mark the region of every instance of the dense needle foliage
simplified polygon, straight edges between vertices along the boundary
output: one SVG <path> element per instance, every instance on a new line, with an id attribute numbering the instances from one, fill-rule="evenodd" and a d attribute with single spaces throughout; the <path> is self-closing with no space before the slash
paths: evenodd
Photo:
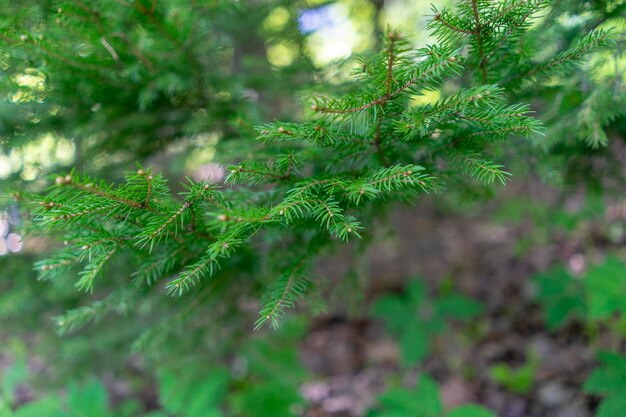
<path id="1" fill-rule="evenodd" d="M 513 137 L 532 138 L 542 129 L 527 104 L 508 101 L 522 85 L 569 72 L 591 51 L 610 42 L 610 35 L 601 29 L 581 36 L 572 47 L 536 62 L 534 55 L 525 53 L 535 36 L 531 27 L 533 17 L 548 4 L 541 1 L 511 1 L 500 4 L 475 1 L 461 3 L 454 10 L 435 10 L 430 26 L 440 43 L 417 51 L 397 31 L 386 32 L 383 51 L 358 65 L 353 91 L 339 97 L 316 97 L 311 101 L 309 119 L 299 123 L 276 122 L 259 127 L 257 140 L 264 142 L 266 156 L 231 164 L 225 185 L 190 181 L 176 199 L 161 174 L 142 168 L 128 174 L 117 186 L 74 172 L 57 176 L 55 186 L 43 198 L 34 214 L 36 223 L 60 234 L 66 245 L 52 257 L 37 264 L 41 280 L 56 280 L 76 276 L 75 287 L 90 293 L 117 263 L 134 262 L 135 272 L 104 299 L 69 312 L 56 320 L 61 333 L 74 329 L 110 311 L 127 312 L 141 292 L 152 292 L 155 283 L 164 282 L 166 294 L 196 298 L 204 289 L 220 285 L 242 288 L 236 272 L 245 263 L 256 265 L 255 277 L 264 288 L 257 328 L 268 322 L 277 327 L 280 316 L 320 284 L 309 269 L 317 251 L 342 241 L 361 238 L 385 203 L 392 200 L 414 201 L 420 194 L 477 187 L 473 181 L 486 186 L 506 182 L 510 175 L 497 157 L 511 147 Z M 446 94 L 435 103 L 415 104 L 413 99 L 441 87 Z M 291 255 L 270 261 L 261 254 L 279 252 L 287 244 Z"/>

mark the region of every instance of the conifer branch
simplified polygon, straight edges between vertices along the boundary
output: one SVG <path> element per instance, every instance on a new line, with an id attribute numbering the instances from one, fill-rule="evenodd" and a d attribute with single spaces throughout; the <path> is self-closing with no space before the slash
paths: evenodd
<path id="1" fill-rule="evenodd" d="M 111 257 L 116 253 L 120 246 L 116 245 L 103 255 L 96 257 L 92 257 L 84 270 L 79 274 L 79 278 L 75 285 L 80 290 L 88 292 L 93 292 L 94 280 L 101 272 Z"/>
<path id="2" fill-rule="evenodd" d="M 529 128 L 525 126 L 512 126 L 510 127 L 505 127 L 494 130 L 480 131 L 469 134 L 466 138 L 470 138 L 480 136 L 496 135 L 500 136 L 513 132 L 529 134 Z"/>
<path id="3" fill-rule="evenodd" d="M 443 25 L 449 29 L 453 31 L 461 34 L 472 35 L 475 33 L 470 30 L 468 30 L 460 28 L 445 20 L 441 13 L 437 12 L 436 12 L 434 16 L 434 20 L 439 22 Z"/>
<path id="4" fill-rule="evenodd" d="M 271 288 L 267 296 L 267 300 L 259 313 L 259 318 L 256 322 L 254 328 L 256 330 L 262 328 L 268 321 L 274 329 L 278 328 L 279 324 L 279 320 L 285 313 L 286 309 L 294 308 L 297 301 L 302 298 L 310 287 L 310 281 L 301 272 L 304 267 L 304 259 L 301 259 L 288 269 Z"/>
<path id="5" fill-rule="evenodd" d="M 521 18 L 518 17 L 514 23 L 509 28 L 516 28 L 523 24 L 530 15 L 537 12 L 543 4 L 549 3 L 545 0 L 525 0 L 519 1 L 513 0 L 507 5 L 503 4 L 500 10 L 496 10 L 493 16 L 486 20 L 484 24 L 486 26 L 492 25 L 502 19 L 506 18 L 512 12 L 518 9 L 522 9 L 528 6 L 529 12 L 523 14 Z"/>
<path id="6" fill-rule="evenodd" d="M 376 122 L 376 126 L 374 142 L 374 146 L 379 159 L 381 165 L 386 166 L 389 164 L 385 156 L 381 147 L 382 138 L 381 137 L 381 130 L 383 119 L 381 116 Z"/>
<path id="7" fill-rule="evenodd" d="M 201 199 L 206 198 L 206 195 L 212 192 L 210 184 L 199 184 L 196 186 L 192 185 L 189 189 L 188 196 L 186 200 L 177 210 L 172 213 L 164 220 L 160 217 L 153 218 L 148 225 L 139 236 L 136 244 L 143 248 L 146 244 L 150 243 L 150 250 L 151 252 L 155 244 L 165 231 L 171 228 L 171 226 L 176 225 L 178 220 L 181 219 L 181 225 L 182 223 L 182 215 Z"/>
<path id="8" fill-rule="evenodd" d="M 75 255 L 66 251 L 60 251 L 50 258 L 36 262 L 35 265 L 35 269 L 38 273 L 37 279 L 41 281 L 50 281 L 56 279 L 58 276 L 71 270 L 78 262 Z"/>
<path id="9" fill-rule="evenodd" d="M 476 36 L 476 40 L 478 49 L 478 56 L 479 66 L 481 73 L 483 83 L 487 83 L 487 72 L 486 63 L 484 57 L 484 53 L 483 36 L 482 32 L 483 28 L 480 17 L 478 9 L 477 0 L 470 0 L 475 22 L 474 35 Z"/>
<path id="10" fill-rule="evenodd" d="M 527 21 L 531 16 L 537 12 L 537 8 L 530 8 L 522 17 L 522 18 L 516 21 L 509 25 L 505 32 L 500 36 L 500 41 L 491 50 L 484 58 L 487 63 L 497 54 L 499 54 L 498 59 L 491 64 L 495 66 L 501 62 L 508 55 L 513 51 L 509 50 L 502 51 L 501 49 L 507 41 L 509 41 L 515 31 L 523 28 Z M 542 3 L 541 1 L 538 3 Z"/>
<path id="11" fill-rule="evenodd" d="M 455 56 L 450 56 L 434 65 L 408 80 L 389 93 L 356 107 L 342 108 L 335 108 L 318 104 L 313 104 L 313 110 L 320 113 L 329 114 L 343 115 L 360 112 L 376 106 L 381 106 L 391 99 L 397 96 L 418 83 L 427 79 L 432 76 L 434 76 L 444 69 L 448 69 L 453 72 L 459 69 L 455 64 L 457 60 Z"/>
<path id="12" fill-rule="evenodd" d="M 102 300 L 94 301 L 87 305 L 70 310 L 61 316 L 55 317 L 54 320 L 59 335 L 64 335 L 72 333 L 82 328 L 91 322 L 98 322 L 111 312 L 114 311 L 121 315 L 125 315 L 131 310 L 135 303 L 137 295 L 137 289 L 133 287 L 115 291 Z"/>
<path id="13" fill-rule="evenodd" d="M 398 38 L 398 34 L 394 32 L 390 32 L 387 36 L 388 41 L 387 58 L 386 76 L 385 85 L 386 94 L 390 95 L 392 91 L 393 73 L 394 62 L 395 56 L 395 43 Z"/>
<path id="14" fill-rule="evenodd" d="M 177 277 L 168 282 L 166 289 L 170 295 L 181 295 L 190 290 L 191 287 L 199 283 L 200 279 L 204 277 L 211 277 L 220 266 L 219 260 L 230 258 L 233 254 L 235 249 L 240 246 L 254 235 L 259 230 L 258 226 L 247 224 L 239 224 L 231 228 L 220 236 L 218 240 L 210 244 L 204 254 L 193 264 L 184 269 Z"/>
<path id="15" fill-rule="evenodd" d="M 150 262 L 146 265 L 140 265 L 135 273 L 132 275 L 135 279 L 144 281 L 149 285 L 153 284 L 159 278 L 163 275 L 172 270 L 177 263 L 179 255 L 187 249 L 185 245 L 179 245 L 175 250 L 167 252 L 158 256 L 156 260 L 148 259 Z"/>
<path id="16" fill-rule="evenodd" d="M 528 77 L 532 77 L 539 73 L 548 71 L 552 68 L 559 67 L 566 63 L 575 63 L 581 58 L 589 53 L 598 46 L 605 44 L 609 39 L 609 33 L 601 30 L 598 30 L 580 39 L 576 48 L 563 53 L 551 60 L 535 67 L 524 76 Z"/>
<path id="17" fill-rule="evenodd" d="M 110 206 L 102 206 L 91 209 L 83 210 L 83 211 L 64 214 L 51 217 L 48 220 L 51 222 L 56 222 L 62 220 L 66 220 L 75 219 L 79 217 L 97 213 L 101 212 L 110 208 Z"/>
<path id="18" fill-rule="evenodd" d="M 513 85 L 523 78 L 532 79 L 539 75 L 546 75 L 556 71 L 567 71 L 579 64 L 582 59 L 595 49 L 599 47 L 611 44 L 613 42 L 611 31 L 595 30 L 577 39 L 576 46 L 561 53 L 549 60 L 540 64 L 527 67 L 526 70 L 510 76 L 503 81 L 503 85 Z"/>
<path id="19" fill-rule="evenodd" d="M 124 197 L 119 196 L 104 190 L 99 189 L 98 186 L 91 183 L 83 184 L 77 181 L 77 179 L 71 175 L 68 175 L 64 177 L 58 177 L 56 181 L 57 185 L 70 187 L 84 192 L 90 194 L 96 195 L 118 203 L 126 205 L 135 208 L 144 209 L 153 212 L 157 212 L 153 209 L 145 206 L 141 203 Z"/>
<path id="20" fill-rule="evenodd" d="M 464 169 L 464 173 L 469 173 L 473 178 L 485 184 L 492 184 L 497 180 L 504 185 L 510 177 L 511 174 L 503 170 L 504 166 L 481 158 L 477 155 L 469 154 L 465 154 L 460 157 L 463 161 Z"/>
<path id="21" fill-rule="evenodd" d="M 78 288 L 92 291 L 95 280 L 118 252 L 134 262 L 129 284 L 139 290 L 165 278 L 165 291 L 172 295 L 194 294 L 183 311 L 196 304 L 217 284 L 226 284 L 241 265 L 255 265 L 260 254 L 283 249 L 285 242 L 310 242 L 308 250 L 280 271 L 265 296 L 256 328 L 269 322 L 275 328 L 283 314 L 309 292 L 312 282 L 304 273 L 305 265 L 310 265 L 317 251 L 361 235 L 363 228 L 373 223 L 379 205 L 391 200 L 411 202 L 426 193 L 438 192 L 450 184 L 475 188 L 464 179 L 473 179 L 486 186 L 507 182 L 510 175 L 494 156 L 513 144 L 504 140 L 511 136 L 531 136 L 541 128 L 526 105 L 512 103 L 515 82 L 529 80 L 540 74 L 563 73 L 599 45 L 609 41 L 600 31 L 581 38 L 575 47 L 549 57 L 537 66 L 517 45 L 534 38 L 528 35 L 532 14 L 545 5 L 544 0 L 491 2 L 478 0 L 465 0 L 452 10 L 442 9 L 429 25 L 439 40 L 438 45 L 417 51 L 395 32 L 387 32 L 385 47 L 371 59 L 365 59 L 352 93 L 336 98 L 314 98 L 311 113 L 301 122 L 276 122 L 257 127 L 258 140 L 253 152 L 219 154 L 226 166 L 233 163 L 224 188 L 191 181 L 179 196 L 173 195 L 162 176 L 141 168 L 128 174 L 119 186 L 73 174 L 57 179 L 58 187 L 53 188 L 35 210 L 38 224 L 62 232 L 67 244 L 54 256 L 37 264 L 40 279 L 55 279 L 72 274 L 77 263 L 87 263 L 75 283 Z M 108 297 L 68 314 L 59 325 L 69 331 L 121 307 L 115 291 Z M 590 102 L 576 111 L 579 125 L 592 144 L 604 142 L 595 104 Z M 118 0 L 151 21 L 160 19 L 158 7 Z M 433 90 L 449 92 L 433 103 L 421 104 L 409 99 Z M 191 48 L 162 23 L 157 32 L 165 31 L 179 46 Z M 196 83 L 202 84 L 191 49 L 186 50 Z M 489 78 L 498 79 L 503 87 L 485 84 Z M 205 91 L 198 85 L 198 95 Z"/>
<path id="22" fill-rule="evenodd" d="M 144 201 L 143 205 L 147 207 L 150 203 L 150 202 L 152 195 L 153 190 L 152 185 L 152 179 L 153 179 L 151 175 L 148 175 L 145 177 L 146 181 L 147 189 L 146 193 L 146 197 Z"/>

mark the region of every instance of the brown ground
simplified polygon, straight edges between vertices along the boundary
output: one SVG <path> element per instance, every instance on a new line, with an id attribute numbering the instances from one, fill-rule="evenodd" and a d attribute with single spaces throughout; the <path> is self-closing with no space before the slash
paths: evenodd
<path id="1" fill-rule="evenodd" d="M 482 403 L 503 417 L 591 417 L 598 401 L 580 393 L 580 386 L 595 365 L 594 355 L 582 326 L 575 323 L 556 333 L 549 333 L 544 327 L 539 306 L 532 302 L 532 289 L 528 279 L 533 273 L 544 271 L 556 262 L 564 262 L 578 269 L 585 261 L 585 256 L 596 256 L 603 251 L 604 240 L 595 225 L 586 225 L 571 234 L 554 233 L 546 243 L 534 246 L 521 256 L 516 254 L 516 241 L 530 235 L 533 229 L 530 219 L 517 224 L 494 224 L 490 207 L 473 216 L 440 215 L 434 206 L 427 204 L 416 208 L 399 210 L 392 217 L 397 236 L 383 234 L 369 250 L 365 267 L 369 272 L 371 298 L 385 289 L 399 289 L 407 277 L 421 276 L 434 288 L 442 278 L 452 277 L 457 289 L 486 303 L 486 314 L 471 325 L 478 328 L 478 339 L 470 343 L 459 340 L 458 332 L 451 332 L 438 339 L 434 353 L 418 370 L 406 371 L 400 367 L 397 345 L 383 331 L 381 324 L 365 318 L 325 317 L 316 320 L 301 349 L 303 360 L 316 377 L 300 389 L 312 405 L 306 416 L 356 417 L 364 415 L 365 410 L 375 403 L 377 395 L 383 391 L 390 375 L 403 375 L 409 385 L 418 371 L 427 371 L 441 383 L 443 402 L 449 407 L 468 402 Z M 516 367 L 526 362 L 531 354 L 539 360 L 532 389 L 526 394 L 511 393 L 497 384 L 490 375 L 490 366 L 501 361 Z M 463 376 L 468 367 L 474 371 L 470 379 Z M 617 220 L 623 221 L 623 210 L 617 208 Z M 578 197 L 574 196 L 567 204 L 576 206 Z"/>

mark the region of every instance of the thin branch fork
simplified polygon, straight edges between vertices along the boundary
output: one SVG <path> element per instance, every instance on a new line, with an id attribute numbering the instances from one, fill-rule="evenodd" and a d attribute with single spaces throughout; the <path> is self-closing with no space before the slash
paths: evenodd
<path id="1" fill-rule="evenodd" d="M 147 241 L 149 241 L 153 239 L 163 231 L 167 227 L 179 217 L 202 197 L 201 193 L 194 198 L 186 202 L 172 215 L 152 233 L 148 236 Z"/>
<path id="2" fill-rule="evenodd" d="M 475 21 L 475 26 L 474 35 L 475 33 L 478 48 L 479 58 L 479 65 L 481 72 L 483 84 L 487 82 L 487 75 L 486 62 L 484 58 L 484 49 L 482 37 L 482 25 L 478 11 L 477 0 L 470 0 Z"/>
<path id="3" fill-rule="evenodd" d="M 431 74 L 437 69 L 444 65 L 446 63 L 441 63 L 441 64 L 429 70 L 410 80 L 390 93 L 362 105 L 358 107 L 346 109 L 316 108 L 316 111 L 327 114 L 349 114 L 365 110 L 373 107 L 377 105 L 383 105 L 392 98 L 403 92 L 427 76 Z M 454 62 L 454 56 L 447 59 L 450 62 Z"/>
<path id="4" fill-rule="evenodd" d="M 387 176 L 374 181 L 368 183 L 372 186 L 391 180 L 398 177 L 404 177 L 406 178 L 413 174 L 413 172 L 409 170 L 408 171 L 404 171 Z"/>
<path id="5" fill-rule="evenodd" d="M 375 133 L 374 142 L 374 146 L 380 162 L 382 165 L 386 166 L 390 165 L 384 154 L 382 150 L 381 144 L 382 140 L 381 135 L 381 130 L 383 118 L 381 116 L 377 121 L 376 129 Z"/>
<path id="6" fill-rule="evenodd" d="M 436 13 L 434 17 L 434 19 L 449 29 L 455 32 L 460 33 L 471 35 L 475 34 L 474 33 L 474 32 L 460 28 L 457 27 L 452 24 L 444 19 L 441 14 L 442 13 Z"/>
<path id="7" fill-rule="evenodd" d="M 294 266 L 290 273 L 288 278 L 287 283 L 278 300 L 274 304 L 272 308 L 265 316 L 265 320 L 272 320 L 278 310 L 279 310 L 287 296 L 293 284 L 293 280 L 302 268 L 303 270 L 304 263 L 304 259 L 302 259 Z"/>
<path id="8" fill-rule="evenodd" d="M 137 208 L 144 209 L 155 213 L 159 213 L 157 211 L 151 208 L 146 206 L 142 203 L 137 202 L 123 197 L 116 196 L 112 194 L 105 192 L 94 187 L 88 187 L 84 185 L 72 182 L 64 184 L 80 190 L 86 192 L 100 196 L 132 207 Z"/>
<path id="9" fill-rule="evenodd" d="M 391 32 L 388 36 L 389 42 L 387 62 L 386 90 L 386 94 L 389 95 L 391 91 L 393 79 L 393 66 L 395 57 L 394 48 L 396 39 L 398 39 L 398 35 L 394 32 Z"/>
<path id="10" fill-rule="evenodd" d="M 290 174 L 291 173 L 287 173 L 282 175 L 269 172 L 265 172 L 249 168 L 245 168 L 241 167 L 237 168 L 236 172 L 243 173 L 247 173 L 256 174 L 261 176 L 273 178 L 277 180 L 283 180 L 289 178 Z"/>
<path id="11" fill-rule="evenodd" d="M 515 30 L 522 26 L 526 21 L 536 10 L 532 9 L 525 13 L 522 17 L 518 22 L 516 22 L 509 26 L 505 33 L 502 35 L 501 39 L 496 47 L 491 50 L 484 58 L 486 62 L 494 55 L 498 52 L 512 33 Z M 503 57 L 509 54 L 511 52 L 507 50 L 501 54 L 500 58 L 494 63 L 497 64 L 502 61 Z"/>

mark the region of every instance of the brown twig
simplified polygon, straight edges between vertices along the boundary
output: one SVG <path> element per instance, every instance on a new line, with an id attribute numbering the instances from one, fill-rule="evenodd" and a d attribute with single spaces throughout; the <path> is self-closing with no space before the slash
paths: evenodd
<path id="1" fill-rule="evenodd" d="M 378 105 L 383 105 L 392 98 L 403 92 L 414 84 L 431 74 L 445 63 L 441 63 L 440 65 L 429 70 L 408 81 L 390 93 L 355 108 L 344 109 L 320 108 L 316 108 L 317 111 L 328 114 L 349 114 L 365 110 Z M 453 62 L 451 57 L 448 62 Z"/>

